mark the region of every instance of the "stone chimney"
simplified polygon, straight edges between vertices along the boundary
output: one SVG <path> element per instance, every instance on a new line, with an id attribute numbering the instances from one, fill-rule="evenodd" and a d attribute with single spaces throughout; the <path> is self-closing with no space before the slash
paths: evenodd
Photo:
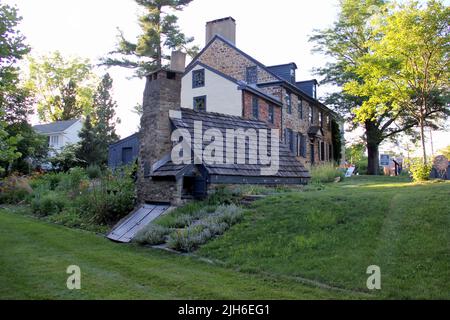
<path id="1" fill-rule="evenodd" d="M 137 188 L 138 199 L 140 203 L 157 202 L 166 202 L 175 203 L 179 192 L 176 181 L 158 181 L 151 177 L 155 167 L 170 155 L 172 147 L 171 138 L 172 129 L 170 119 L 170 113 L 174 111 L 180 110 L 181 80 L 183 74 L 181 71 L 167 70 L 160 70 L 147 75 L 143 101 L 143 113 L 141 119 L 139 161 Z"/>
<path id="2" fill-rule="evenodd" d="M 214 20 L 206 23 L 206 44 L 208 44 L 212 38 L 216 35 L 220 35 L 221 36 L 235 45 L 236 43 L 236 20 L 231 17 Z"/>
<path id="3" fill-rule="evenodd" d="M 179 51 L 173 51 L 172 53 L 170 65 L 170 70 L 184 73 L 185 69 L 186 61 L 186 53 Z"/>

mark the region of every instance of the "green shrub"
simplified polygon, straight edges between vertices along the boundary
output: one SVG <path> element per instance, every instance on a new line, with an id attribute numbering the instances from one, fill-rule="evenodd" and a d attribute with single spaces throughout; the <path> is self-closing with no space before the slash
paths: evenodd
<path id="1" fill-rule="evenodd" d="M 60 213 L 67 205 L 67 199 L 62 194 L 54 192 L 50 192 L 46 194 L 37 194 L 31 203 L 31 207 L 33 212 L 34 213 L 41 216 L 45 216 L 54 215 Z"/>
<path id="2" fill-rule="evenodd" d="M 188 203 L 184 206 L 178 208 L 166 215 L 164 215 L 156 220 L 154 223 L 163 226 L 171 228 L 182 228 L 189 225 L 193 221 L 200 218 L 202 216 L 210 214 L 215 212 L 217 206 L 211 205 L 207 205 L 206 202 L 197 201 Z M 192 216 L 192 219 L 184 218 L 178 218 L 181 216 L 187 216 Z"/>
<path id="3" fill-rule="evenodd" d="M 91 165 L 86 168 L 86 172 L 87 176 L 91 179 L 97 179 L 101 177 L 102 175 L 102 171 L 100 167 L 96 165 Z"/>
<path id="4" fill-rule="evenodd" d="M 212 194 L 207 198 L 206 202 L 210 205 L 219 205 L 234 204 L 239 203 L 243 196 L 242 191 L 240 188 L 230 188 L 225 186 L 221 186 L 216 188 Z"/>
<path id="5" fill-rule="evenodd" d="M 6 178 L 0 182 L 0 204 L 17 204 L 22 202 L 27 199 L 31 195 L 33 191 L 27 179 L 13 175 Z"/>
<path id="6" fill-rule="evenodd" d="M 320 184 L 321 183 L 327 183 L 334 182 L 337 177 L 344 178 L 344 175 L 342 171 L 335 167 L 336 166 L 332 163 L 327 163 L 315 166 L 313 166 L 310 171 L 311 177 L 311 182 Z"/>
<path id="7" fill-rule="evenodd" d="M 88 177 L 85 170 L 82 168 L 77 167 L 70 169 L 68 173 L 62 174 L 61 183 L 60 181 L 58 189 L 64 191 L 72 192 L 73 193 L 77 193 L 80 189 L 82 181 L 87 181 Z"/>
<path id="8" fill-rule="evenodd" d="M 87 190 L 84 190 L 80 196 L 76 200 L 77 206 L 82 214 L 91 218 L 92 221 L 101 225 L 110 225 L 118 221 L 129 213 L 134 208 L 135 200 L 135 187 L 133 179 L 127 174 L 118 173 L 110 176 L 104 176 L 98 183 Z"/>
<path id="9" fill-rule="evenodd" d="M 409 169 L 413 179 L 413 181 L 418 182 L 425 181 L 429 180 L 432 168 L 432 165 L 428 164 L 423 164 L 422 160 L 416 160 L 411 163 Z"/>
<path id="10" fill-rule="evenodd" d="M 356 173 L 357 173 L 360 175 L 366 175 L 368 171 L 368 159 L 367 157 L 363 157 L 363 158 L 355 162 L 356 169 Z"/>
<path id="11" fill-rule="evenodd" d="M 192 252 L 196 250 L 200 245 L 204 244 L 208 241 L 213 237 L 209 229 L 202 225 L 198 225 L 196 226 L 192 226 L 186 229 L 182 230 L 178 230 L 169 235 L 168 244 L 169 247 L 175 250 L 185 252 Z"/>
<path id="12" fill-rule="evenodd" d="M 172 229 L 167 228 L 154 224 L 150 224 L 143 229 L 139 231 L 133 240 L 139 244 L 158 245 L 165 243 L 167 237 L 172 231 Z"/>
<path id="13" fill-rule="evenodd" d="M 230 226 L 240 222 L 241 221 L 243 217 L 243 210 L 235 205 L 230 205 L 228 206 L 219 206 L 214 214 L 214 217 L 216 217 L 218 223 L 225 223 Z"/>
<path id="14" fill-rule="evenodd" d="M 62 179 L 65 174 L 61 173 L 47 173 L 49 174 L 42 175 L 36 178 L 32 179 L 32 183 L 33 187 L 45 186 L 47 189 L 52 190 L 56 190 Z"/>
<path id="15" fill-rule="evenodd" d="M 241 221 L 243 217 L 243 213 L 242 209 L 234 205 L 228 206 L 220 206 L 213 214 L 208 214 L 206 210 L 200 212 L 196 215 L 201 218 L 192 223 L 190 226 L 183 230 L 178 230 L 169 235 L 168 243 L 169 247 L 175 250 L 186 252 L 191 252 L 196 250 L 200 246 L 204 244 L 216 236 L 222 235 L 233 225 Z"/>

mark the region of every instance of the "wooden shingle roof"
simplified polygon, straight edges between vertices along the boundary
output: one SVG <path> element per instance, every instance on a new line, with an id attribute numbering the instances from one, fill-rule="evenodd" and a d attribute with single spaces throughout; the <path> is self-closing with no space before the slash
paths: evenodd
<path id="1" fill-rule="evenodd" d="M 188 130 L 194 142 L 194 122 L 201 122 L 203 133 L 211 129 L 219 129 L 225 139 L 227 129 L 235 130 L 240 129 L 246 130 L 254 128 L 258 134 L 260 129 L 265 129 L 268 133 L 268 154 L 270 157 L 270 129 L 263 121 L 250 120 L 239 117 L 214 113 L 194 111 L 190 109 L 181 109 L 182 117 L 179 119 L 172 118 L 171 121 L 175 129 L 184 129 Z M 250 164 L 249 158 L 250 150 L 256 151 L 256 156 L 258 153 L 258 145 L 249 145 L 247 140 L 245 155 L 238 153 L 236 142 L 235 145 L 235 157 L 246 160 L 244 164 L 210 164 L 203 162 L 202 165 L 210 175 L 227 176 L 254 177 L 262 177 L 261 169 L 268 165 L 262 165 L 257 156 L 254 160 L 257 164 Z M 298 161 L 285 144 L 279 143 L 279 171 L 274 175 L 265 176 L 275 178 L 280 181 L 284 178 L 309 179 L 310 177 L 309 173 L 303 165 Z M 152 176 L 178 176 L 182 170 L 186 172 L 186 165 L 176 165 L 169 161 L 154 172 Z M 203 149 L 211 143 L 210 141 L 203 141 Z M 224 140 L 224 149 L 223 154 L 225 163 L 226 151 L 226 144 Z"/>

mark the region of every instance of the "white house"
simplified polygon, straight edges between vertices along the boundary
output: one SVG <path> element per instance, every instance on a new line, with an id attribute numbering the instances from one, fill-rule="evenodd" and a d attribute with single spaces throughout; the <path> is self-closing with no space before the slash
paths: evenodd
<path id="1" fill-rule="evenodd" d="M 82 128 L 83 124 L 82 119 L 73 119 L 75 120 L 61 121 L 55 122 L 47 124 L 39 125 L 34 126 L 33 129 L 37 132 L 48 137 L 49 146 L 54 152 L 58 152 L 62 150 L 62 148 L 69 144 L 74 144 L 80 141 L 79 134 Z"/>

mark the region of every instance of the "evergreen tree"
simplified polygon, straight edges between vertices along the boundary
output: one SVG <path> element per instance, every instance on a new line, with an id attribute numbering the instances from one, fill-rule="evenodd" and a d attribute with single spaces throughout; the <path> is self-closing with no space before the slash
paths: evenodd
<path id="1" fill-rule="evenodd" d="M 99 142 L 96 135 L 94 128 L 92 124 L 91 118 L 88 114 L 79 135 L 81 139 L 78 150 L 77 149 L 76 157 L 82 161 L 85 166 L 93 165 L 97 165 L 101 164 L 101 151 L 99 147 Z"/>
<path id="2" fill-rule="evenodd" d="M 115 131 L 115 124 L 119 121 L 115 116 L 115 110 L 118 104 L 113 99 L 110 92 L 112 88 L 113 80 L 107 72 L 103 77 L 101 83 L 100 83 L 94 96 L 94 108 L 96 124 L 94 130 L 99 143 L 98 147 L 101 152 L 101 163 L 107 163 L 108 146 L 118 140 L 118 137 Z"/>
<path id="3" fill-rule="evenodd" d="M 186 36 L 182 33 L 177 24 L 178 18 L 173 12 L 182 10 L 193 0 L 135 0 L 137 4 L 141 6 L 146 10 L 146 14 L 142 15 L 139 20 L 140 26 L 143 32 L 138 38 L 136 43 L 125 40 L 124 34 L 119 30 L 119 42 L 116 49 L 110 53 L 110 57 L 104 59 L 103 64 L 110 66 L 118 66 L 128 68 L 135 70 L 137 76 L 143 76 L 164 66 L 170 58 L 170 50 L 183 50 L 193 57 L 198 51 L 198 47 L 190 45 L 194 39 Z"/>

